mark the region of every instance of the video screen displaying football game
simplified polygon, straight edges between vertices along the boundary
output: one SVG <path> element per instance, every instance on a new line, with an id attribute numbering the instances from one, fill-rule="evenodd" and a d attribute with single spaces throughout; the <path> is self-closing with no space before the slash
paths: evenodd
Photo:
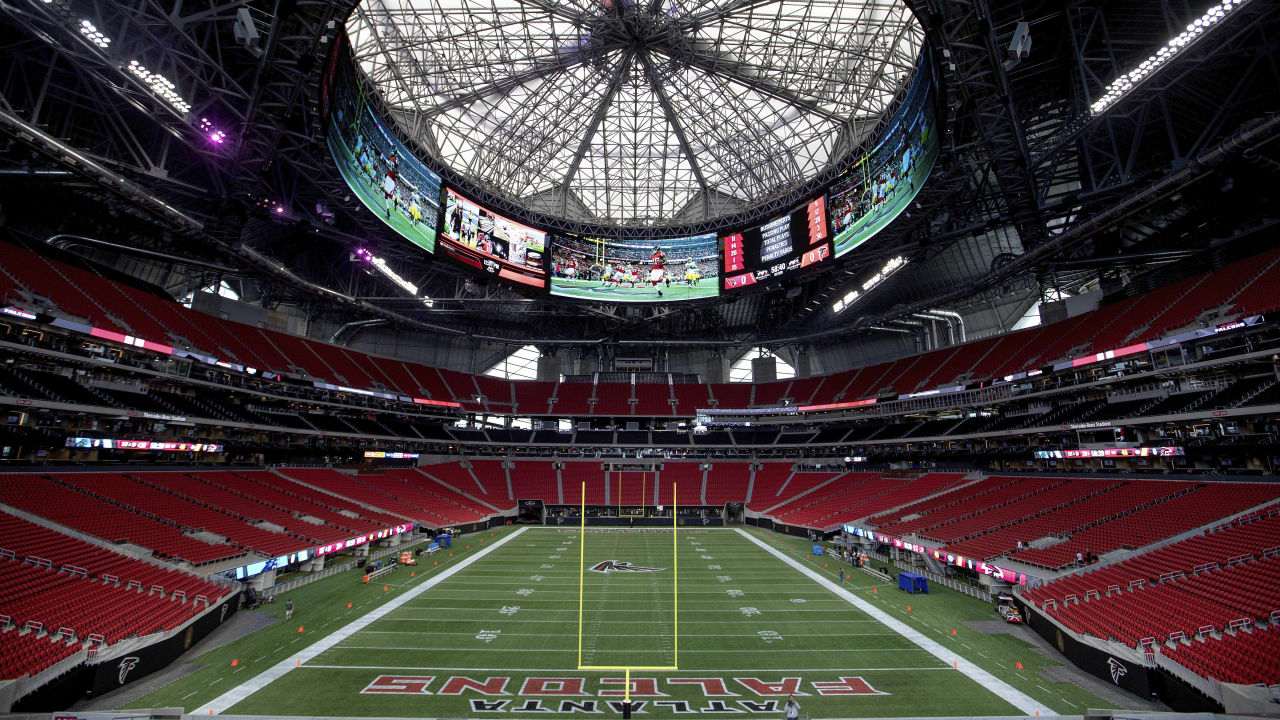
<path id="1" fill-rule="evenodd" d="M 441 251 L 456 260 L 507 281 L 544 289 L 546 283 L 545 259 L 546 233 L 504 217 L 461 195 L 452 188 L 446 188 L 443 196 L 444 210 L 441 238 Z"/>
<path id="2" fill-rule="evenodd" d="M 819 196 L 792 212 L 761 225 L 723 236 L 720 243 L 722 256 L 725 290 L 740 289 L 796 272 L 808 266 L 828 260 L 831 256 L 824 197 Z"/>
<path id="3" fill-rule="evenodd" d="M 354 75 L 353 64 L 349 58 L 345 61 L 336 63 L 331 98 L 327 143 L 337 168 L 356 197 L 384 223 L 425 251 L 435 253 L 441 178 L 412 154 L 376 116 Z"/>
<path id="4" fill-rule="evenodd" d="M 625 240 L 558 234 L 552 238 L 550 292 L 557 296 L 614 302 L 669 302 L 717 297 L 719 293 L 718 257 L 716 235 L 708 234 L 688 237 L 647 240 Z"/>
<path id="5" fill-rule="evenodd" d="M 938 157 L 941 144 L 936 125 L 935 92 L 929 63 L 922 62 L 918 67 L 906 97 L 895 113 L 877 145 L 829 187 L 827 199 L 835 257 L 839 258 L 867 241 L 904 211 L 922 188 Z"/>

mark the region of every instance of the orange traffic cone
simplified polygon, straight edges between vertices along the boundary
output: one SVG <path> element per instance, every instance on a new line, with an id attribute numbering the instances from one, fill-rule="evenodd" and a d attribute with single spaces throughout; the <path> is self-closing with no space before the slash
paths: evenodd
<path id="1" fill-rule="evenodd" d="M 353 605 L 350 601 L 347 605 L 347 608 L 350 609 L 354 606 Z"/>
<path id="2" fill-rule="evenodd" d="M 953 660 L 953 667 L 954 669 L 958 669 L 958 662 Z"/>
<path id="3" fill-rule="evenodd" d="M 956 636 L 958 634 L 957 633 L 956 629 L 952 628 L 950 631 L 950 633 L 952 636 Z"/>
<path id="4" fill-rule="evenodd" d="M 906 611 L 911 611 L 911 606 L 909 605 L 906 606 Z"/>
<path id="5" fill-rule="evenodd" d="M 1023 664 L 1019 661 L 1015 663 L 1015 668 L 1020 670 L 1024 669 L 1024 668 Z"/>
<path id="6" fill-rule="evenodd" d="M 433 566 L 438 566 L 438 561 L 433 561 Z"/>
<path id="7" fill-rule="evenodd" d="M 828 564 L 826 563 L 824 563 L 824 568 L 827 568 L 828 566 Z"/>
<path id="8" fill-rule="evenodd" d="M 231 667 L 235 667 L 239 665 L 238 659 L 233 659 L 230 664 Z"/>
<path id="9" fill-rule="evenodd" d="M 416 571 L 411 571 L 411 577 L 416 577 Z"/>
<path id="10" fill-rule="evenodd" d="M 878 594 L 878 590 L 877 588 L 873 588 L 872 592 L 874 593 L 872 594 Z"/>
<path id="11" fill-rule="evenodd" d="M 449 557 L 453 557 L 453 553 L 451 551 L 449 554 Z"/>
<path id="12" fill-rule="evenodd" d="M 483 537 L 482 539 L 481 539 L 478 541 L 482 544 L 484 541 Z"/>
<path id="13" fill-rule="evenodd" d="M 384 592 L 389 590 L 389 586 L 388 585 L 384 585 Z"/>
<path id="14" fill-rule="evenodd" d="M 304 631 L 304 626 L 302 626 L 300 625 L 298 629 L 298 633 L 303 633 Z"/>

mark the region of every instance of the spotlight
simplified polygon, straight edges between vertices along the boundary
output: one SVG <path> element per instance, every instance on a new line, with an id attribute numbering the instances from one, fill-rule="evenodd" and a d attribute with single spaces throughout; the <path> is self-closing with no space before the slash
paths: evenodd
<path id="1" fill-rule="evenodd" d="M 97 29 L 90 20 L 85 19 L 81 21 L 79 32 L 92 42 L 99 48 L 104 50 L 108 48 L 112 40 Z"/>
<path id="2" fill-rule="evenodd" d="M 1186 27 L 1184 31 L 1170 40 L 1162 47 L 1127 73 L 1115 79 L 1106 89 L 1103 95 L 1091 105 L 1091 113 L 1096 116 L 1103 113 L 1188 47 L 1195 42 L 1233 11 L 1246 4 L 1249 0 L 1223 0 Z"/>
<path id="3" fill-rule="evenodd" d="M 220 145 L 224 144 L 226 140 L 226 134 L 222 131 L 214 126 L 208 118 L 202 117 L 199 123 L 199 131 L 208 138 L 213 144 Z"/>
<path id="4" fill-rule="evenodd" d="M 177 93 L 175 84 L 163 75 L 149 70 L 136 60 L 131 60 L 127 67 L 128 71 L 140 79 L 158 97 L 166 102 L 181 113 L 185 114 L 190 111 L 191 105 L 187 102 Z"/>

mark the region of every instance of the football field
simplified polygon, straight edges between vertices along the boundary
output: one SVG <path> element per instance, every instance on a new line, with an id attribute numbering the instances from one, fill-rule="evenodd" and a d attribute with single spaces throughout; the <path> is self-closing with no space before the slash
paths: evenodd
<path id="1" fill-rule="evenodd" d="M 719 295 L 718 277 L 702 277 L 697 286 L 690 286 L 683 282 L 673 282 L 670 287 L 660 286 L 663 295 L 659 297 L 656 289 L 646 282 L 637 287 L 602 285 L 600 281 L 572 280 L 564 278 L 556 277 L 551 279 L 551 291 L 554 295 L 594 300 L 605 302 L 665 302 L 716 297 Z"/>
<path id="2" fill-rule="evenodd" d="M 1076 714 L 1108 704 L 1070 683 L 1053 683 L 1035 673 L 1041 658 L 1015 637 L 972 632 L 955 613 L 989 621 L 990 606 L 952 591 L 910 597 L 858 570 L 842 586 L 836 561 L 812 554 L 802 540 L 754 530 L 704 529 L 660 530 L 586 530 L 538 527 L 472 535 L 449 562 L 396 571 L 387 586 L 360 586 L 355 575 L 340 575 L 295 592 L 299 610 L 291 624 L 278 623 L 201 657 L 204 667 L 131 704 L 136 708 L 178 704 L 197 714 L 241 714 L 414 717 L 619 715 L 628 688 L 636 715 L 659 717 L 696 714 L 780 717 L 782 702 L 793 692 L 808 717 Z M 322 627 L 293 628 L 300 618 L 314 617 L 325 603 L 337 609 Z M 232 667 L 229 658 L 254 661 Z M 341 600 L 356 597 L 351 610 Z"/>

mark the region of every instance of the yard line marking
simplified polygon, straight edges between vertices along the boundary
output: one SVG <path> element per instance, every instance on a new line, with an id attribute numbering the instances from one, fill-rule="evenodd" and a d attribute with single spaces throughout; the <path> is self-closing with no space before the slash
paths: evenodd
<path id="1" fill-rule="evenodd" d="M 787 633 L 786 638 L 807 637 L 820 637 L 824 638 L 839 637 L 898 637 L 897 633 L 891 632 L 879 633 L 846 633 L 842 634 L 824 633 L 805 634 L 801 633 Z M 361 635 L 376 634 L 399 635 L 423 635 L 438 636 L 443 635 L 474 636 L 474 632 L 443 632 L 395 631 L 363 630 L 357 633 Z M 712 637 L 716 638 L 731 637 L 739 637 L 758 638 L 757 633 L 744 633 L 740 635 L 735 635 L 723 633 L 703 634 L 696 634 L 682 633 L 681 637 Z M 533 637 L 546 638 L 545 633 L 506 633 L 504 630 L 503 637 Z M 639 637 L 648 638 L 653 637 L 653 633 L 633 634 L 624 634 L 610 633 L 608 637 Z M 743 623 L 754 625 L 755 623 Z M 518 623 L 524 621 L 514 621 Z"/>
<path id="2" fill-rule="evenodd" d="M 836 583 L 772 547 L 767 543 L 740 529 L 735 529 L 738 534 L 825 588 L 848 601 L 852 605 L 901 635 L 944 663 L 955 662 L 954 668 L 975 682 L 1016 707 L 1026 715 L 1053 716 L 1059 714 L 964 658 L 957 658 L 955 653 L 841 587 Z"/>
<path id="3" fill-rule="evenodd" d="M 183 700 L 197 693 L 199 691 L 194 691 L 190 693 L 189 693 L 181 698 Z"/>
<path id="4" fill-rule="evenodd" d="M 449 617 L 427 618 L 384 617 L 380 622 L 433 622 L 456 623 L 458 619 Z M 737 620 L 699 620 L 698 625 L 713 624 L 728 624 L 747 625 L 758 627 L 759 622 L 747 619 Z M 650 624 L 671 625 L 670 621 L 626 620 L 628 625 Z M 563 624 L 564 620 L 551 620 L 521 619 L 513 622 L 524 623 L 550 623 Z M 877 620 L 843 620 L 843 624 L 861 623 L 870 624 L 882 624 Z M 782 612 L 782 610 L 774 610 L 774 612 Z"/>
<path id="5" fill-rule="evenodd" d="M 257 662 L 262 660 L 266 658 L 268 656 L 263 656 L 258 658 L 253 662 Z"/>
<path id="6" fill-rule="evenodd" d="M 385 646 L 337 645 L 334 650 L 369 650 L 425 652 L 450 651 L 516 653 L 573 653 L 577 648 L 518 648 L 486 647 L 447 647 L 433 646 L 429 648 L 418 646 Z M 751 649 L 750 654 L 771 653 L 852 653 L 883 652 L 901 653 L 903 649 L 899 647 L 887 648 L 855 648 L 835 649 L 831 648 L 811 649 Z M 739 649 L 700 649 L 686 651 L 691 654 L 741 654 L 745 651 Z M 632 653 L 661 653 L 661 648 L 628 650 Z"/>
<path id="7" fill-rule="evenodd" d="M 1072 703 L 1064 698 L 1062 698 L 1063 702 L 1064 702 L 1073 707 L 1079 707 L 1073 703 Z"/>
<path id="8" fill-rule="evenodd" d="M 479 667 L 379 666 L 367 665 L 319 665 L 308 662 L 302 669 L 377 670 L 477 671 L 537 673 L 563 673 L 567 672 L 616 673 L 616 670 L 605 670 L 589 668 L 573 671 L 562 668 L 498 668 L 489 666 Z M 845 665 L 835 667 L 817 668 L 787 668 L 786 672 L 825 672 L 834 670 L 866 672 L 877 671 L 953 671 L 952 667 L 861 667 Z M 737 673 L 779 673 L 778 667 L 758 669 L 739 668 L 716 670 L 705 669 L 689 670 L 665 670 L 645 671 L 663 674 L 671 673 L 721 675 L 730 676 Z"/>
<path id="9" fill-rule="evenodd" d="M 523 533 L 527 528 L 521 527 L 505 537 L 496 541 L 428 579 L 420 585 L 407 591 L 313 643 L 295 656 L 304 664 L 405 603 L 432 588 Z M 250 678 L 192 712 L 196 715 L 220 714 L 296 668 L 295 657 L 289 657 L 254 677 Z"/>

